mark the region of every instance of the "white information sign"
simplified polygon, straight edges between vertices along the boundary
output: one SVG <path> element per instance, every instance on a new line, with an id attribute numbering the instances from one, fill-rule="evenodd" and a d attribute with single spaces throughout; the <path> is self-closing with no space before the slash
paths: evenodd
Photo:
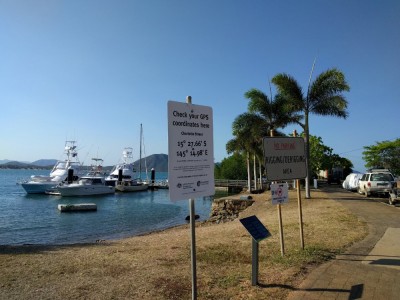
<path id="1" fill-rule="evenodd" d="M 287 203 L 288 201 L 288 184 L 286 183 L 282 183 L 276 184 L 278 183 L 272 183 L 270 187 L 272 196 L 272 204 L 280 204 Z"/>
<path id="2" fill-rule="evenodd" d="M 307 174 L 304 139 L 300 137 L 264 137 L 263 142 L 265 166 L 268 180 L 273 181 L 305 178 Z"/>
<path id="3" fill-rule="evenodd" d="M 197 105 L 180 102 L 168 101 L 168 108 L 168 175 L 170 200 L 179 200 L 214 195 L 215 191 L 214 176 L 213 134 L 213 116 L 211 107 Z"/>

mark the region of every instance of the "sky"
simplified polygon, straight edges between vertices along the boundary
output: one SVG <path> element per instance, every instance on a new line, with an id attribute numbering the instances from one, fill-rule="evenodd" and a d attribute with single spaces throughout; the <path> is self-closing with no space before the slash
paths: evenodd
<path id="1" fill-rule="evenodd" d="M 52 0 L 0 0 L 0 160 L 34 161 L 39 159 L 62 158 L 65 140 L 77 140 L 80 160 L 89 165 L 91 157 L 103 157 L 105 166 L 119 162 L 124 147 L 134 147 L 134 158 L 139 158 L 140 123 L 143 127 L 144 155 L 168 153 L 167 101 L 185 101 L 187 95 L 192 96 L 192 103 L 213 107 L 214 157 L 216 163 L 227 157 L 226 144 L 232 137 L 232 123 L 237 116 L 247 111 L 248 100 L 243 96 L 250 88 L 257 88 L 270 95 L 269 80 L 278 73 L 286 73 L 294 77 L 306 92 L 313 62 L 317 61 L 311 79 L 331 68 L 337 68 L 344 73 L 351 90 L 344 94 L 348 102 L 348 119 L 310 115 L 310 134 L 321 137 L 324 144 L 332 148 L 333 152 L 352 161 L 355 169 L 363 173 L 365 163 L 362 158 L 363 147 L 400 137 L 398 122 L 400 109 L 400 1 L 394 0 L 322 0 L 318 1 L 238 0 L 129 0 L 104 1 L 100 0 L 76 0 L 64 1 Z M 291 125 L 281 130 L 285 133 L 301 132 L 299 125 Z"/>

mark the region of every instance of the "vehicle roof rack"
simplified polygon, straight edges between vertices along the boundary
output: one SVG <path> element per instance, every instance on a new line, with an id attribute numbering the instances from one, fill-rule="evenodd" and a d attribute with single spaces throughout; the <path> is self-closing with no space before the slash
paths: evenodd
<path id="1" fill-rule="evenodd" d="M 377 168 L 375 169 L 369 169 L 368 172 L 373 172 L 371 173 L 378 172 L 389 172 L 390 174 L 390 170 L 388 169 L 381 168 Z"/>

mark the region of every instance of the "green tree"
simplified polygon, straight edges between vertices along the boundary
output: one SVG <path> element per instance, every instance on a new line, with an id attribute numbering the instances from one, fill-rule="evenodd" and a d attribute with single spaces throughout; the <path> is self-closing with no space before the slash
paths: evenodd
<path id="1" fill-rule="evenodd" d="M 245 158 L 242 154 L 238 153 L 234 153 L 234 154 L 228 157 L 223 159 L 222 161 L 219 165 L 219 177 L 216 178 L 220 179 L 241 180 L 246 179 L 247 173 L 245 165 Z"/>
<path id="2" fill-rule="evenodd" d="M 236 152 L 242 153 L 246 153 L 247 176 L 248 180 L 248 188 L 251 192 L 251 182 L 250 159 L 250 153 L 256 151 L 257 143 L 256 139 L 254 139 L 255 133 L 258 127 L 257 120 L 252 114 L 244 113 L 235 118 L 232 127 L 234 138 L 227 142 L 226 147 L 228 154 Z"/>
<path id="3" fill-rule="evenodd" d="M 261 175 L 263 157 L 262 142 L 263 138 L 267 136 L 283 136 L 284 134 L 277 129 L 284 128 L 289 124 L 299 122 L 303 117 L 292 110 L 288 110 L 289 106 L 285 103 L 285 99 L 277 95 L 273 98 L 270 99 L 264 92 L 253 88 L 245 93 L 245 97 L 249 100 L 248 105 L 248 115 L 255 119 L 254 123 L 256 127 L 253 131 L 254 147 L 253 147 L 255 155 L 258 159 L 260 167 L 260 182 L 262 182 Z M 254 164 L 254 170 L 256 167 Z"/>
<path id="4" fill-rule="evenodd" d="M 397 139 L 393 141 L 386 141 L 378 142 L 374 145 L 364 147 L 365 151 L 363 151 L 363 158 L 366 163 L 365 167 L 370 168 L 379 168 L 381 167 L 389 169 L 396 175 L 400 175 L 400 139 Z"/>
<path id="5" fill-rule="evenodd" d="M 291 111 L 298 112 L 302 112 L 304 117 L 303 122 L 298 122 L 305 132 L 305 141 L 308 176 L 306 180 L 306 198 L 310 198 L 310 183 L 309 181 L 311 173 L 310 148 L 310 143 L 309 116 L 311 113 L 323 116 L 331 116 L 345 118 L 348 116 L 347 110 L 347 102 L 342 92 L 351 90 L 346 81 L 343 73 L 337 69 L 333 68 L 326 71 L 317 76 L 317 78 L 311 83 L 311 75 L 308 88 L 305 96 L 301 87 L 295 79 L 288 74 L 282 73 L 275 76 L 272 81 L 277 88 L 280 97 L 284 98 L 289 105 Z"/>
<path id="6" fill-rule="evenodd" d="M 317 177 L 320 170 L 329 170 L 338 167 L 342 168 L 344 176 L 347 176 L 352 171 L 353 165 L 351 161 L 338 155 L 334 153 L 332 148 L 324 144 L 322 138 L 316 136 L 310 135 L 310 156 L 312 177 Z M 302 135 L 304 136 L 304 132 Z"/>
<path id="7" fill-rule="evenodd" d="M 309 139 L 310 149 L 310 159 L 311 177 L 317 177 L 320 170 L 324 170 L 332 168 L 330 158 L 332 154 L 333 149 L 323 144 L 322 138 L 316 136 L 310 135 Z"/>
<path id="8" fill-rule="evenodd" d="M 262 141 L 262 137 L 268 136 L 271 131 L 274 131 L 276 135 L 280 136 L 285 135 L 277 130 L 280 128 L 284 128 L 291 123 L 299 123 L 303 117 L 293 110 L 291 110 L 285 98 L 281 97 L 278 95 L 273 99 L 269 99 L 268 95 L 257 89 L 251 89 L 245 93 L 245 97 L 249 100 L 248 105 L 248 115 L 255 120 L 252 122 L 258 126 L 254 129 L 255 139 Z"/>
<path id="9" fill-rule="evenodd" d="M 214 166 L 214 178 L 217 179 L 223 179 L 221 175 L 221 163 L 215 163 Z"/>
<path id="10" fill-rule="evenodd" d="M 270 135 L 270 132 L 274 132 L 277 135 L 283 135 L 283 133 L 279 132 L 277 128 L 283 128 L 290 123 L 295 123 L 300 121 L 302 117 L 293 110 L 288 110 L 289 106 L 285 103 L 285 99 L 281 97 L 276 97 L 272 100 L 264 93 L 257 89 L 251 89 L 245 93 L 245 97 L 249 100 L 248 105 L 248 111 L 238 116 L 234 121 L 232 126 L 235 139 L 228 142 L 227 147 L 228 152 L 233 149 L 246 149 L 247 153 L 253 153 L 254 157 L 254 179 L 256 179 L 256 160 L 258 158 L 260 178 L 261 180 L 262 164 L 262 143 L 263 137 Z M 247 159 L 248 179 L 250 185 L 250 174 L 249 155 Z"/>
<path id="11" fill-rule="evenodd" d="M 330 168 L 339 167 L 341 167 L 343 170 L 343 176 L 345 177 L 353 171 L 353 164 L 349 159 L 341 157 L 340 156 L 336 154 L 332 154 L 330 158 Z"/>

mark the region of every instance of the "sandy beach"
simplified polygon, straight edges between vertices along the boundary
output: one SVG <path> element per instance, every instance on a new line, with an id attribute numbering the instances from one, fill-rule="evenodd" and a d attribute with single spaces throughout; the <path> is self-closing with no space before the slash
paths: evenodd
<path id="1" fill-rule="evenodd" d="M 341 252 L 353 243 L 363 238 L 367 233 L 366 226 L 340 204 L 331 199 L 329 193 L 322 190 L 312 191 L 312 199 L 304 199 L 304 190 L 302 196 L 305 250 L 300 249 L 300 240 L 297 196 L 295 191 L 289 191 L 290 203 L 282 205 L 282 215 L 284 232 L 285 256 L 281 256 L 278 226 L 277 206 L 271 204 L 269 191 L 262 194 L 251 195 L 256 202 L 240 214 L 239 218 L 256 215 L 273 235 L 269 238 L 260 242 L 259 262 L 259 286 L 251 286 L 251 237 L 238 219 L 224 223 L 198 222 L 196 227 L 197 275 L 198 299 L 285 299 L 290 290 L 296 287 L 310 270 Z M 99 241 L 94 244 L 84 244 L 60 246 L 0 246 L 0 299 L 191 299 L 190 230 L 188 224 L 162 231 L 115 241 Z"/>

